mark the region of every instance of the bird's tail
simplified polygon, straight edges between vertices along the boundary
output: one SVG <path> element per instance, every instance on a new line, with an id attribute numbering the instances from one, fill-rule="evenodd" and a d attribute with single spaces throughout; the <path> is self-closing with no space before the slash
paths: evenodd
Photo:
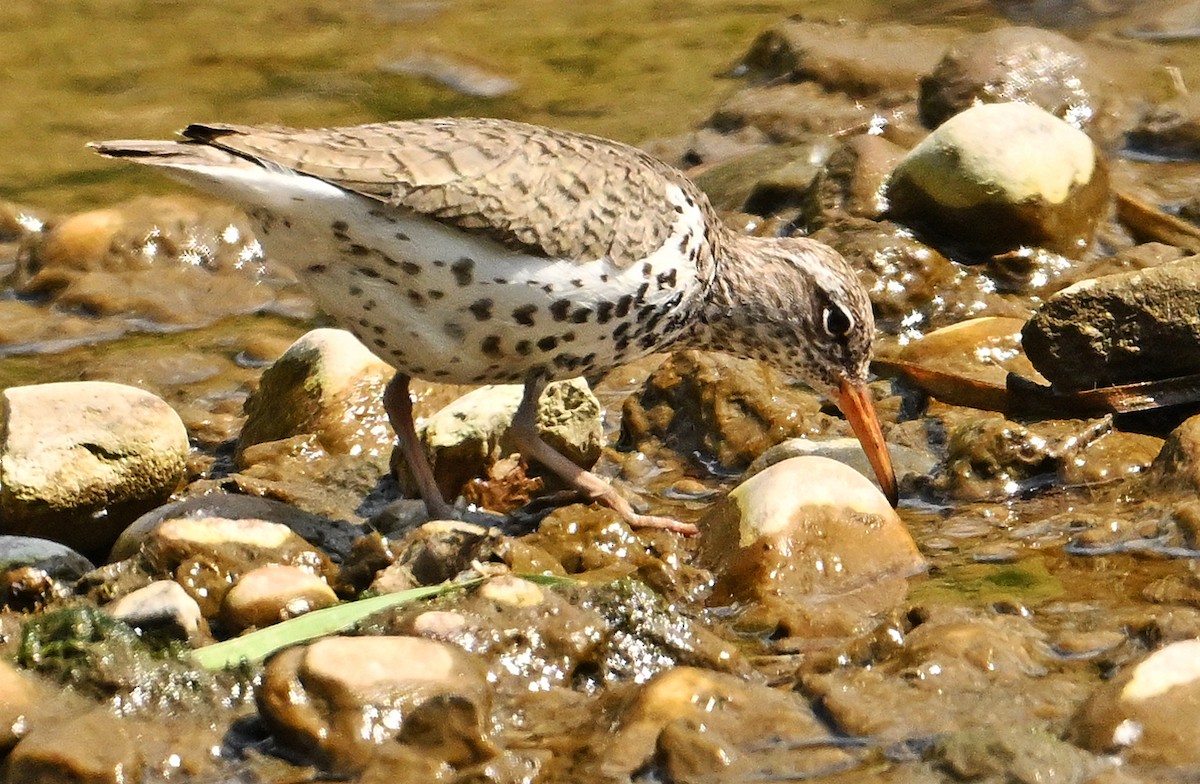
<path id="1" fill-rule="evenodd" d="M 254 162 L 209 145 L 201 143 L 149 140 L 114 140 L 108 141 L 90 142 L 88 146 L 104 157 L 131 160 L 138 163 L 176 168 L 222 166 L 220 167 L 241 166 L 254 167 Z"/>

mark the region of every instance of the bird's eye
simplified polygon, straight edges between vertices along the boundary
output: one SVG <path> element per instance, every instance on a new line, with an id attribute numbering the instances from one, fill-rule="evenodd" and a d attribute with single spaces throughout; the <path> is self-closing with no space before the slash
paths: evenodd
<path id="1" fill-rule="evenodd" d="M 832 337 L 841 337 L 847 334 L 850 330 L 852 326 L 852 320 L 849 314 L 840 306 L 831 304 L 823 310 L 823 322 L 824 328 L 828 335 Z"/>

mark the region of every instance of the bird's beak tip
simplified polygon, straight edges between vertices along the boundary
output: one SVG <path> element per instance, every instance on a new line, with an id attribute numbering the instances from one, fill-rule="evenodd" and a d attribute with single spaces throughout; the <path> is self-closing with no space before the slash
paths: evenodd
<path id="1" fill-rule="evenodd" d="M 847 380 L 842 382 L 837 402 L 863 447 L 884 493 L 892 507 L 897 507 L 899 500 L 898 488 L 889 452 L 881 431 L 873 403 L 865 384 Z"/>

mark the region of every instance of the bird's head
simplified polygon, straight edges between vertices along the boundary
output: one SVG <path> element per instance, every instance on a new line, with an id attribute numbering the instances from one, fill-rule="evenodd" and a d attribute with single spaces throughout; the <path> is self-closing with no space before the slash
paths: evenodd
<path id="1" fill-rule="evenodd" d="M 732 294 L 717 297 L 720 302 L 710 319 L 713 334 L 730 345 L 711 347 L 765 361 L 837 402 L 864 448 L 885 493 L 895 505 L 897 493 L 894 473 L 867 387 L 875 325 L 869 296 L 853 269 L 840 254 L 822 243 L 806 238 L 767 238 L 737 237 L 741 252 L 730 256 L 719 274 Z M 725 322 L 725 329 L 712 322 L 719 319 Z"/>

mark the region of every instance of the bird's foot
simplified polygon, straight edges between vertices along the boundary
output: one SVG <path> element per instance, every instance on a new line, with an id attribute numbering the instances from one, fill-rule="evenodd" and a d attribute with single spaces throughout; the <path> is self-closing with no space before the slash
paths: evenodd
<path id="1" fill-rule="evenodd" d="M 666 530 L 686 536 L 693 536 L 699 532 L 696 525 L 661 516 L 647 515 L 636 512 L 631 503 L 611 486 L 589 473 L 589 475 L 604 486 L 597 492 L 592 488 L 588 488 L 591 499 L 612 509 L 619 514 L 632 529 L 655 529 Z"/>
<path id="2" fill-rule="evenodd" d="M 695 525 L 666 517 L 642 514 L 635 511 L 630 503 L 605 483 L 599 494 L 591 488 L 565 490 L 537 497 L 511 515 L 512 519 L 534 528 L 544 518 L 556 509 L 574 503 L 597 503 L 613 510 L 633 529 L 656 529 L 665 530 L 691 537 L 699 532 Z"/>
<path id="3" fill-rule="evenodd" d="M 685 536 L 693 536 L 699 533 L 698 527 L 694 524 L 676 520 L 672 518 L 634 513 L 631 517 L 622 515 L 629 526 L 635 529 L 644 528 L 665 530 Z"/>

